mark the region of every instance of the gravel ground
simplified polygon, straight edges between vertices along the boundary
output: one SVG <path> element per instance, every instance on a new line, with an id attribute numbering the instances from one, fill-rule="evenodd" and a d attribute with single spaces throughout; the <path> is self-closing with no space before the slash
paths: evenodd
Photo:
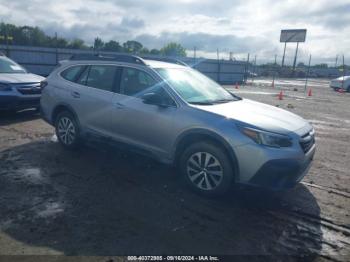
<path id="1" fill-rule="evenodd" d="M 312 168 L 302 182 L 293 189 L 283 193 L 272 193 L 250 188 L 237 187 L 224 198 L 208 199 L 194 194 L 185 187 L 174 169 L 137 155 L 94 143 L 88 145 L 75 152 L 65 151 L 53 138 L 53 128 L 42 121 L 38 115 L 28 111 L 12 115 L 0 115 L 0 255 L 69 255 L 96 256 L 162 254 L 197 254 L 220 255 L 240 254 L 269 255 L 295 255 L 283 257 L 283 261 L 292 261 L 301 259 L 348 261 L 350 254 L 350 124 L 350 93 L 341 94 L 330 90 L 327 81 L 311 80 L 312 97 L 305 96 L 303 82 L 297 81 L 278 80 L 272 89 L 270 80 L 255 79 L 253 83 L 237 89 L 232 86 L 226 86 L 242 97 L 256 100 L 290 110 L 309 120 L 315 127 L 318 147 Z M 279 101 L 275 95 L 284 90 L 284 99 Z"/>

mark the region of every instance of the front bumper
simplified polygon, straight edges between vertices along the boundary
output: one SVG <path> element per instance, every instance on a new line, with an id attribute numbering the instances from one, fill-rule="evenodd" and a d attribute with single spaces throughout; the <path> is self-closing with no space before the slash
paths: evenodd
<path id="1" fill-rule="evenodd" d="M 7 92 L 0 92 L 0 110 L 20 110 L 32 108 L 38 108 L 40 105 L 40 99 L 41 95 L 24 95 L 18 94 L 15 92 L 9 92 L 5 91 Z"/>
<path id="2" fill-rule="evenodd" d="M 344 85 L 340 82 L 333 82 L 331 83 L 330 84 L 330 88 L 331 88 L 335 90 L 342 89 L 342 88 L 346 88 L 345 85 Z"/>
<path id="3" fill-rule="evenodd" d="M 238 165 L 238 173 L 236 176 L 236 183 L 262 187 L 273 190 L 282 190 L 291 188 L 301 181 L 308 172 L 315 154 L 316 146 L 314 138 L 308 142 L 302 143 L 303 139 L 301 134 L 306 134 L 306 132 L 310 132 L 308 127 L 304 130 L 300 130 L 300 134 L 296 134 L 293 140 L 293 144 L 291 147 L 281 148 L 273 148 L 259 145 L 254 142 L 235 147 L 234 149 Z"/>
<path id="4" fill-rule="evenodd" d="M 267 161 L 257 172 L 249 181 L 249 184 L 252 185 L 267 188 L 274 190 L 282 190 L 291 188 L 301 181 L 308 172 L 311 166 L 316 148 L 315 143 L 307 153 L 303 159 L 276 159 Z"/>

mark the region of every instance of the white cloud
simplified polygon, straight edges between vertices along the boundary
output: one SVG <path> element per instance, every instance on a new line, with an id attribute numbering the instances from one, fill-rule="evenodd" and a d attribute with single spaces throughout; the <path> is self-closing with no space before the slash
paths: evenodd
<path id="1" fill-rule="evenodd" d="M 30 0 L 15 1 L 11 0 L 0 0 L 0 15 L 3 21 L 20 25 L 29 25 L 42 27 L 45 31 L 52 34 L 56 31 L 60 34 L 72 38 L 77 37 L 82 38 L 90 44 L 97 35 L 106 40 L 114 39 L 121 42 L 131 39 L 137 39 L 144 40 L 148 48 L 158 47 L 169 41 L 181 41 L 187 48 L 192 49 L 195 44 L 200 48 L 199 54 L 214 56 L 217 47 L 228 57 L 228 52 L 233 51 L 237 58 L 245 58 L 247 53 L 256 54 L 261 61 L 272 61 L 275 53 L 281 56 L 283 49 L 283 44 L 279 43 L 280 30 L 287 28 L 308 28 L 306 43 L 300 44 L 300 60 L 306 61 L 308 54 L 312 54 L 316 62 L 330 62 L 335 59 L 336 54 L 344 53 L 346 57 L 350 57 L 350 39 L 346 36 L 350 35 L 350 4 L 348 0 L 320 0 L 316 1 L 296 0 L 291 1 L 257 0 L 248 1 L 238 0 L 181 0 L 177 1 L 167 0 L 160 1 L 156 0 L 131 1 L 125 0 L 84 0 L 58 1 Z M 295 45 L 289 44 L 287 51 L 287 61 L 291 62 L 294 52 Z"/>

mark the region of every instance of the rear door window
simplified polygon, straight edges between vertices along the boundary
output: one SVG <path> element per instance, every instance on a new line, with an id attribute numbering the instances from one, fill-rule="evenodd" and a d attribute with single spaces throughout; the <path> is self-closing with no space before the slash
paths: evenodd
<path id="1" fill-rule="evenodd" d="M 88 71 L 88 76 L 86 82 L 87 86 L 107 91 L 111 91 L 111 92 L 115 90 L 116 78 L 118 69 L 116 66 L 108 65 L 91 65 Z M 82 81 L 84 81 L 84 78 L 82 78 Z"/>

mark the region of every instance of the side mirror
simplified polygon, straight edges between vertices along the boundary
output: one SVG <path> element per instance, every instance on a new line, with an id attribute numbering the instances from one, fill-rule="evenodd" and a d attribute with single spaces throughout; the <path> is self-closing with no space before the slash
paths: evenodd
<path id="1" fill-rule="evenodd" d="M 142 99 L 145 104 L 156 105 L 160 107 L 167 107 L 167 106 L 164 102 L 162 98 L 159 94 L 155 93 L 151 92 L 153 93 L 147 93 L 142 96 Z"/>

